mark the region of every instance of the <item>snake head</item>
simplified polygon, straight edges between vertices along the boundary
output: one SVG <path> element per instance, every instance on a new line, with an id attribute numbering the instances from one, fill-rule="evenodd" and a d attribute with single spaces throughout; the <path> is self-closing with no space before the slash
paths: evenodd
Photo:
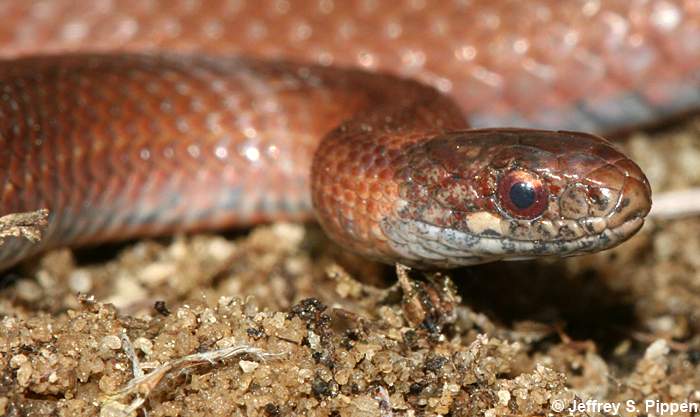
<path id="1" fill-rule="evenodd" d="M 638 166 L 601 137 L 581 133 L 515 129 L 484 129 L 444 134 L 413 146 L 402 158 L 395 176 L 399 187 L 399 197 L 394 207 L 394 216 L 385 217 L 382 227 L 392 249 L 405 259 L 417 266 L 452 267 L 498 260 L 511 260 L 545 256 L 569 256 L 594 252 L 618 245 L 639 230 L 651 206 L 651 192 L 648 181 Z"/>

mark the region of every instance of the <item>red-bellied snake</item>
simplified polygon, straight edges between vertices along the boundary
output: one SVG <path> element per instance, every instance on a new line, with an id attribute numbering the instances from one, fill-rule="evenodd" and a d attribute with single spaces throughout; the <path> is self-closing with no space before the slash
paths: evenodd
<path id="1" fill-rule="evenodd" d="M 640 168 L 604 140 L 591 134 L 492 127 L 503 126 L 574 130 L 603 133 L 693 109 L 700 103 L 700 4 L 693 0 L 398 1 L 233 1 L 218 0 L 54 1 L 1 2 L 0 61 L 0 215 L 49 208 L 49 223 L 39 244 L 12 237 L 0 248 L 0 267 L 7 267 L 45 248 L 140 236 L 245 225 L 279 219 L 303 219 L 315 215 L 329 235 L 347 248 L 381 260 L 430 267 L 451 267 L 495 260 L 592 252 L 619 244 L 639 229 L 650 207 L 650 188 Z"/>

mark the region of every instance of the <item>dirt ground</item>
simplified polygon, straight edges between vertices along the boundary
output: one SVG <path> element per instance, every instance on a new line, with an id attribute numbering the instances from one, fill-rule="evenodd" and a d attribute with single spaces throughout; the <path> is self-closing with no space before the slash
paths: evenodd
<path id="1" fill-rule="evenodd" d="M 668 221 L 649 221 L 638 235 L 617 249 L 595 255 L 571 259 L 490 264 L 437 275 L 401 271 L 405 292 L 396 285 L 397 271 L 348 255 L 328 241 L 316 225 L 272 224 L 228 236 L 202 235 L 138 242 L 78 251 L 60 250 L 32 260 L 6 275 L 0 294 L 0 415 L 15 416 L 289 416 L 293 415 L 394 416 L 616 415 L 611 412 L 556 412 L 591 398 L 603 404 L 622 404 L 622 416 L 697 415 L 689 412 L 663 413 L 646 405 L 700 404 L 700 218 Z M 623 145 L 644 168 L 656 192 L 700 184 L 700 117 L 653 132 L 637 133 Z"/>

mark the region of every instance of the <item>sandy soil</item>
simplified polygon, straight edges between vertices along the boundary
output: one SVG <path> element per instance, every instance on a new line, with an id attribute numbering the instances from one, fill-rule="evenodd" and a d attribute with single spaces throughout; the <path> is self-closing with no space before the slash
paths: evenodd
<path id="1" fill-rule="evenodd" d="M 150 416 L 323 415 L 347 416 L 440 415 L 462 416 L 559 415 L 557 408 L 588 399 L 617 403 L 634 400 L 637 410 L 621 413 L 626 416 L 649 415 L 644 399 L 667 404 L 700 403 L 700 219 L 648 222 L 640 234 L 615 250 L 591 256 L 561 260 L 491 264 L 428 277 L 412 271 L 399 289 L 395 269 L 369 263 L 344 252 L 328 241 L 316 225 L 275 224 L 234 235 L 177 237 L 74 252 L 62 250 L 28 262 L 5 277 L 0 299 L 0 416 L 94 416 L 146 415 Z M 623 145 L 644 168 L 657 191 L 700 184 L 700 118 L 655 131 L 636 134 Z"/>

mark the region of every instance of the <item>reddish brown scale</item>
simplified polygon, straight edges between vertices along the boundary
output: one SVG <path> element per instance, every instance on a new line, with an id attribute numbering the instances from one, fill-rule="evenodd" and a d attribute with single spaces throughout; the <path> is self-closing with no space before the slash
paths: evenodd
<path id="1" fill-rule="evenodd" d="M 561 187 L 558 185 L 554 184 L 550 184 L 549 187 L 549 193 L 557 195 L 561 193 L 562 191 Z"/>

